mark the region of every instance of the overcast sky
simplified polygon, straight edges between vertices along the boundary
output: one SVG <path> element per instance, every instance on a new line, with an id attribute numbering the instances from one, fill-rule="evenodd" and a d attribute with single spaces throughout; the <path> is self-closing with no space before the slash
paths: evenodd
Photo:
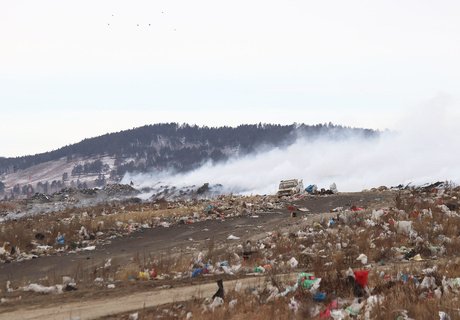
<path id="1" fill-rule="evenodd" d="M 394 128 L 406 112 L 441 94 L 456 102 L 460 95 L 460 1 L 456 0 L 309 1 L 274 0 L 232 1 L 205 0 L 185 1 L 48 0 L 14 1 L 0 0 L 0 156 L 15 156 L 46 151 L 101 134 L 159 122 L 183 122 L 211 125 L 232 125 L 263 122 L 316 124 L 331 121 L 339 124 L 383 129 Z"/>

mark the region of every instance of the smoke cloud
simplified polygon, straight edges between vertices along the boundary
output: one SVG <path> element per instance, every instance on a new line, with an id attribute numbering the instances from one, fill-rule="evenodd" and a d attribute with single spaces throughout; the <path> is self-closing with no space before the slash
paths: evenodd
<path id="1" fill-rule="evenodd" d="M 458 183 L 460 179 L 460 137 L 457 126 L 460 119 L 460 115 L 447 96 L 438 96 L 399 120 L 396 130 L 384 131 L 378 138 L 368 139 L 361 137 L 345 137 L 341 139 L 320 138 L 313 141 L 304 137 L 299 137 L 293 145 L 263 151 L 217 164 L 208 163 L 196 170 L 183 174 L 166 173 L 156 174 L 129 174 L 124 178 L 124 182 L 133 181 L 137 187 L 150 187 L 161 184 L 180 187 L 194 185 L 199 186 L 206 182 L 223 185 L 224 191 L 242 194 L 272 194 L 276 192 L 280 180 L 296 178 L 303 179 L 305 185 L 314 184 L 327 188 L 335 181 L 340 191 L 357 191 L 382 185 L 391 186 L 410 183 L 419 184 L 437 181 L 452 181 Z"/>

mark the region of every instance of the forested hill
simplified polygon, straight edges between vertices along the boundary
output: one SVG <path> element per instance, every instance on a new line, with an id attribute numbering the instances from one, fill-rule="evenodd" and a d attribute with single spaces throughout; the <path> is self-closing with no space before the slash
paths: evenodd
<path id="1" fill-rule="evenodd" d="M 104 157 L 111 157 L 115 158 L 114 167 L 110 169 L 112 177 L 123 175 L 127 171 L 145 171 L 153 168 L 158 169 L 171 168 L 181 171 L 190 170 L 209 160 L 216 161 L 224 160 L 231 156 L 248 154 L 263 145 L 274 146 L 283 146 L 293 143 L 298 136 L 302 135 L 312 139 L 322 136 L 326 136 L 336 139 L 350 135 L 358 135 L 366 137 L 375 137 L 379 133 L 369 129 L 361 129 L 338 126 L 330 124 L 308 125 L 301 124 L 285 125 L 268 124 L 248 125 L 241 125 L 237 127 L 201 127 L 193 125 L 171 123 L 150 125 L 87 139 L 75 144 L 69 145 L 56 150 L 35 155 L 12 158 L 0 158 L 0 174 L 8 174 L 46 162 L 66 158 L 70 163 L 77 159 Z M 92 162 L 85 168 L 84 164 L 73 169 L 80 171 L 88 170 L 99 171 L 99 163 Z"/>

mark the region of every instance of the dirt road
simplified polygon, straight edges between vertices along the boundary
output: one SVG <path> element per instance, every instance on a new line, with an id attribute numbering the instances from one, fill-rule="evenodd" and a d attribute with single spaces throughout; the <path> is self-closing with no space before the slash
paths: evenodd
<path id="1" fill-rule="evenodd" d="M 74 318 L 78 318 L 82 320 L 98 318 L 142 309 L 180 301 L 185 301 L 195 298 L 210 297 L 216 292 L 217 288 L 216 282 L 207 284 L 163 290 L 158 290 L 133 294 L 126 296 L 109 299 L 103 299 L 88 301 L 69 303 L 62 305 L 40 308 L 23 309 L 12 312 L 0 314 L 0 320 L 9 320 L 13 319 L 32 320 L 44 319 L 51 320 L 68 320 Z M 256 286 L 265 282 L 266 277 L 256 277 L 237 280 L 224 281 L 224 287 L 231 291 L 235 288 L 237 281 L 241 282 L 243 289 Z M 281 281 L 292 281 L 296 278 L 294 274 L 283 276 L 279 276 Z"/>

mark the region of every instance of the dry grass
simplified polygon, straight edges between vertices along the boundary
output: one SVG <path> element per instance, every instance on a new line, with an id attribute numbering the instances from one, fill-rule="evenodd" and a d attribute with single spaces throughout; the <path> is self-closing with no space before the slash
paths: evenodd
<path id="1" fill-rule="evenodd" d="M 10 201 L 0 201 L 0 213 L 7 212 L 12 212 L 17 211 L 20 207 L 20 205 L 18 203 Z"/>
<path id="2" fill-rule="evenodd" d="M 460 314 L 457 310 L 460 310 L 460 303 L 458 300 L 450 299 L 443 299 L 439 300 L 430 296 L 421 300 L 420 296 L 421 292 L 412 284 L 403 285 L 399 284 L 385 292 L 385 297 L 380 306 L 375 309 L 372 314 L 373 318 L 385 320 L 395 320 L 402 310 L 407 310 L 407 314 L 414 319 L 434 319 L 440 311 L 446 312 L 450 315 L 450 319 L 455 320 L 460 319 Z M 456 310 L 457 312 L 452 312 Z"/>
<path id="3" fill-rule="evenodd" d="M 289 316 L 288 299 L 281 299 L 268 303 L 262 303 L 257 297 L 243 293 L 230 292 L 226 297 L 224 306 L 218 307 L 214 311 L 206 310 L 202 307 L 204 300 L 198 300 L 176 303 L 164 306 L 139 311 L 139 320 L 168 319 L 185 319 L 188 312 L 192 313 L 194 319 L 212 320 L 219 319 L 229 319 L 240 320 L 253 319 L 257 320 L 274 319 L 302 319 L 302 310 L 297 316 L 293 314 Z M 236 298 L 237 302 L 234 309 L 229 307 L 229 302 Z M 121 315 L 116 319 L 129 319 L 129 314 Z"/>

